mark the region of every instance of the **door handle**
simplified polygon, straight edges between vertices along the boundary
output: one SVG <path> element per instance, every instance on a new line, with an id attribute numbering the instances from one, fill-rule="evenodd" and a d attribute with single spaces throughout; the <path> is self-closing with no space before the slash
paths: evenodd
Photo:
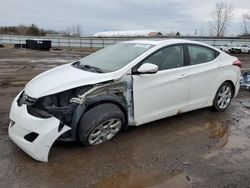
<path id="1" fill-rule="evenodd" d="M 218 68 L 223 68 L 225 66 L 223 65 L 218 65 L 217 69 Z"/>
<path id="2" fill-rule="evenodd" d="M 188 77 L 190 75 L 186 74 L 182 74 L 177 78 L 179 79 L 183 79 Z"/>

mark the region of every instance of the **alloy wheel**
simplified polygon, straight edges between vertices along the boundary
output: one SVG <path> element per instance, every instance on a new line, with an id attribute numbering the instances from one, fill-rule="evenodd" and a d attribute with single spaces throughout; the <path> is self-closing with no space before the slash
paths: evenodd
<path id="1" fill-rule="evenodd" d="M 108 120 L 102 123 L 95 128 L 91 133 L 88 138 L 88 141 L 90 145 L 95 145 L 100 144 L 108 140 L 109 140 L 115 136 L 120 130 L 122 126 L 122 124 L 121 120 L 117 118 L 113 118 L 113 119 Z"/>

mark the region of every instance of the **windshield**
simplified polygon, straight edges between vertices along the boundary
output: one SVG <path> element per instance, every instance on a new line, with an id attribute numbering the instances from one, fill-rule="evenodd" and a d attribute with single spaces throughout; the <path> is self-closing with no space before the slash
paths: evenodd
<path id="1" fill-rule="evenodd" d="M 89 69 L 90 71 L 97 68 L 103 72 L 112 72 L 118 70 L 123 67 L 142 54 L 151 48 L 153 45 L 148 44 L 130 43 L 119 43 L 105 48 L 94 53 L 88 56 L 81 60 L 78 64 L 80 68 L 83 67 L 92 67 L 92 69 Z"/>

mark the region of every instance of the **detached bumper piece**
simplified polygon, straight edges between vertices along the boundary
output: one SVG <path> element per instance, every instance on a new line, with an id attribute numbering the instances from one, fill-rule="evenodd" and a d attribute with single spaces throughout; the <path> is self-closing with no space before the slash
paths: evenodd
<path id="1" fill-rule="evenodd" d="M 20 93 L 13 102 L 11 107 L 10 116 L 9 133 L 9 137 L 24 151 L 33 158 L 39 161 L 44 162 L 48 162 L 48 157 L 49 151 L 52 145 L 57 138 L 61 135 L 72 128 L 65 126 L 67 125 L 62 126 L 61 122 L 55 117 L 46 118 L 46 119 L 34 117 L 27 112 L 27 106 L 25 105 L 18 106 L 17 102 L 20 95 Z"/>
<path id="2" fill-rule="evenodd" d="M 243 74 L 241 78 L 240 83 L 241 88 L 246 88 L 244 89 L 250 90 L 250 73 L 246 72 L 244 73 Z"/>

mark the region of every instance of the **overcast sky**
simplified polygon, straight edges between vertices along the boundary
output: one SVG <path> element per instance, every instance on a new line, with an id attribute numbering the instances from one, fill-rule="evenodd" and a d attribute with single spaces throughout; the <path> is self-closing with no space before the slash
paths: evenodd
<path id="1" fill-rule="evenodd" d="M 190 0 L 177 0 L 173 1 L 167 0 L 0 0 L 0 25 L 8 25 L 29 24 L 34 23 L 43 28 L 59 30 L 65 30 L 66 28 L 76 24 L 80 25 L 83 34 L 91 34 L 102 31 L 119 30 L 129 30 L 150 29 L 169 32 L 174 31 L 179 31 L 183 34 L 194 34 L 196 28 L 198 33 L 202 32 L 205 34 L 208 29 L 208 22 L 211 16 L 211 12 L 214 8 L 215 4 L 221 1 L 211 0 L 204 1 Z M 242 27 L 241 15 L 244 13 L 250 13 L 250 0 L 228 0 L 224 2 L 232 3 L 234 7 L 234 15 L 233 20 L 226 34 L 228 35 L 241 33 Z"/>

